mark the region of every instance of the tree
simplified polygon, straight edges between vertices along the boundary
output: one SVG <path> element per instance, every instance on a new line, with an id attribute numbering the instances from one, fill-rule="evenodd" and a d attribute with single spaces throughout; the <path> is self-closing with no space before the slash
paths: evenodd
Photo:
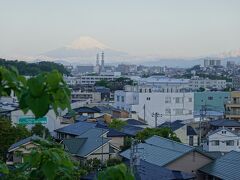
<path id="1" fill-rule="evenodd" d="M 0 155 L 0 159 L 5 160 L 6 160 L 6 155 L 10 146 L 20 140 L 29 136 L 30 136 L 30 132 L 23 126 L 19 125 L 13 126 L 10 121 L 2 118 L 0 118 Z"/>
<path id="2" fill-rule="evenodd" d="M 133 180 L 135 179 L 133 174 L 131 172 L 126 166 L 127 165 L 121 164 L 118 165 L 109 167 L 105 170 L 99 173 L 98 175 L 98 179 L 101 180 Z"/>
<path id="3" fill-rule="evenodd" d="M 49 73 L 42 73 L 36 76 L 29 79 L 19 75 L 16 69 L 9 70 L 0 66 L 0 96 L 10 95 L 12 91 L 16 94 L 19 101 L 19 105 L 21 110 L 26 113 L 30 110 L 32 111 L 36 118 L 42 117 L 48 112 L 51 107 L 53 108 L 56 114 L 58 114 L 58 109 L 66 110 L 66 108 L 70 109 L 70 91 L 67 86 L 63 79 L 62 75 L 58 71 L 53 71 Z"/>
<path id="4" fill-rule="evenodd" d="M 109 123 L 108 127 L 111 128 L 121 131 L 119 130 L 123 130 L 121 129 L 126 125 L 128 124 L 124 121 L 117 119 L 113 119 L 111 123 Z"/>
<path id="5" fill-rule="evenodd" d="M 35 124 L 35 126 L 33 126 L 31 130 L 31 134 L 34 135 L 34 134 L 44 138 L 50 137 L 50 133 L 48 129 L 49 128 L 47 128 L 41 124 Z"/>
<path id="6" fill-rule="evenodd" d="M 136 135 L 136 139 L 143 141 L 146 139 L 147 139 L 153 136 L 154 135 L 155 135 L 169 139 L 179 142 L 181 142 L 179 138 L 176 135 L 170 128 L 165 127 L 163 128 L 146 128 L 142 131 L 137 133 Z"/>

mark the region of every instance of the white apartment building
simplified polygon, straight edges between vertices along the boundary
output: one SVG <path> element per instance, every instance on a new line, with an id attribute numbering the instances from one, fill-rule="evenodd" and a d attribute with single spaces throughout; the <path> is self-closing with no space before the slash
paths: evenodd
<path id="1" fill-rule="evenodd" d="M 204 143 L 203 148 L 206 151 L 214 151 L 225 152 L 229 152 L 233 150 L 236 151 L 240 151 L 240 143 L 239 145 L 240 140 L 240 136 L 234 132 L 226 128 L 223 127 L 209 133 L 207 137 L 207 142 Z"/>
<path id="2" fill-rule="evenodd" d="M 159 115 L 157 122 L 157 126 L 167 121 L 171 122 L 177 120 L 186 120 L 193 119 L 194 97 L 193 93 L 172 93 L 148 92 L 143 92 L 125 91 L 119 90 L 115 92 L 114 103 L 114 107 L 119 109 L 123 109 L 132 112 L 136 112 L 139 118 L 144 119 L 150 126 L 155 127 L 155 118 L 152 113 L 158 113 Z"/>
<path id="3" fill-rule="evenodd" d="M 210 67 L 217 66 L 221 66 L 221 60 L 209 59 L 204 59 L 204 67 Z"/>
<path id="4" fill-rule="evenodd" d="M 211 89 L 216 89 L 221 90 L 225 88 L 226 88 L 226 80 L 213 80 L 206 78 L 201 78 L 197 76 L 190 79 L 189 83 L 190 83 L 189 85 L 192 90 L 196 90 L 200 88 Z"/>
<path id="5" fill-rule="evenodd" d="M 163 76 L 153 76 L 146 78 L 144 78 L 134 79 L 137 80 L 139 86 L 150 86 L 154 92 L 165 92 L 169 93 L 174 92 L 182 92 L 188 89 L 189 89 L 189 80 L 187 79 L 180 79 L 170 78 Z"/>

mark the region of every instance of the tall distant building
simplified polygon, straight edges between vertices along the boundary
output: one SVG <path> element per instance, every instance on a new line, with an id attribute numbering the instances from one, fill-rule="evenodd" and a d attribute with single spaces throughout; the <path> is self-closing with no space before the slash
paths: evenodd
<path id="1" fill-rule="evenodd" d="M 221 60 L 208 59 L 204 59 L 204 67 L 210 67 L 217 66 L 221 66 Z"/>
<path id="2" fill-rule="evenodd" d="M 104 52 L 102 52 L 101 55 L 101 72 L 105 71 L 104 70 Z"/>

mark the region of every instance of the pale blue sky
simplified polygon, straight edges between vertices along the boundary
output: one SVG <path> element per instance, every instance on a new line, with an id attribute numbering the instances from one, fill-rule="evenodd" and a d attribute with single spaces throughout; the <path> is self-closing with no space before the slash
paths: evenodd
<path id="1" fill-rule="evenodd" d="M 159 55 L 163 57 L 191 57 L 215 54 L 240 48 L 240 0 L 0 0 L 0 56 L 24 55 L 28 56 L 37 54 L 63 46 L 68 44 L 75 39 L 81 36 L 90 36 L 111 47 L 137 55 Z"/>

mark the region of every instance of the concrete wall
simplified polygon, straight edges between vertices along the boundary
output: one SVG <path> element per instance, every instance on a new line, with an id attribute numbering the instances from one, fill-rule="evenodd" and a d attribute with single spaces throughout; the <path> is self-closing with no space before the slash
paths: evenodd
<path id="1" fill-rule="evenodd" d="M 114 147 L 115 146 L 119 148 L 124 145 L 124 137 L 111 137 L 111 143 Z"/>

